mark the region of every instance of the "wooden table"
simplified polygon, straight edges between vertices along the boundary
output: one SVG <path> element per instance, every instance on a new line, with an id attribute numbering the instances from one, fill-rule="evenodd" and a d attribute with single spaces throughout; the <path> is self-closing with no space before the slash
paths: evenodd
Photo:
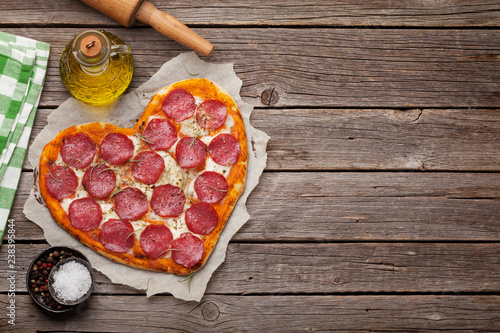
<path id="1" fill-rule="evenodd" d="M 16 222 L 16 326 L 7 325 L 6 316 L 9 286 L 5 269 L 0 272 L 1 332 L 135 332 L 206 331 L 220 332 L 349 331 L 470 331 L 500 332 L 500 4 L 499 0 L 401 1 L 320 1 L 316 0 L 238 1 L 151 0 L 159 8 L 172 14 L 216 45 L 209 62 L 231 62 L 243 83 L 242 98 L 255 106 L 252 124 L 270 135 L 267 168 L 247 203 L 251 219 L 231 241 L 225 262 L 215 273 L 201 303 L 181 301 L 167 294 L 146 298 L 144 292 L 113 283 L 97 272 L 98 285 L 87 307 L 72 316 L 56 320 L 45 315 L 30 299 L 25 288 L 25 273 L 30 260 L 48 246 L 40 228 L 23 216 L 22 209 L 32 185 L 32 167 L 26 163 L 11 216 Z M 188 49 L 139 24 L 128 30 L 76 0 L 19 0 L 0 2 L 0 30 L 48 42 L 51 46 L 49 68 L 32 138 L 47 124 L 47 116 L 70 96 L 61 83 L 58 72 L 58 60 L 65 44 L 77 33 L 88 28 L 103 28 L 121 37 L 133 50 L 136 67 L 131 87 L 136 88 L 157 71 L 162 64 Z M 6 246 L 0 248 L 1 267 L 6 267 Z"/>

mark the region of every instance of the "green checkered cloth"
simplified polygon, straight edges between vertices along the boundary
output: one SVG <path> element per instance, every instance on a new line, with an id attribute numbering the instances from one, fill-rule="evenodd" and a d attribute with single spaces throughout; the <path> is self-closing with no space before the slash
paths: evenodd
<path id="1" fill-rule="evenodd" d="M 49 52 L 50 48 L 49 44 L 6 33 L 0 31 L 0 168 L 0 245 L 1 243 L 20 178 L 29 139 L 46 74 Z"/>

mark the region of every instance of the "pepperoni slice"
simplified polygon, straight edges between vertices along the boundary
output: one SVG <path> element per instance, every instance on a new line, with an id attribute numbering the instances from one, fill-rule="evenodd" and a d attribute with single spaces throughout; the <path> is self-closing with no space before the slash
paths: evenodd
<path id="1" fill-rule="evenodd" d="M 179 238 L 175 239 L 173 243 L 173 248 L 177 250 L 172 252 L 172 258 L 175 262 L 188 268 L 192 267 L 202 260 L 203 252 L 204 250 L 203 246 L 203 242 L 198 238 L 190 233 L 182 233 Z"/>
<path id="2" fill-rule="evenodd" d="M 99 240 L 104 247 L 109 250 L 114 252 L 121 253 L 126 252 L 133 247 L 134 243 L 134 234 L 133 236 L 134 229 L 132 225 L 129 221 L 122 219 L 111 219 L 103 224 L 99 232 Z"/>
<path id="3" fill-rule="evenodd" d="M 228 186 L 227 181 L 224 176 L 218 173 L 211 171 L 207 171 L 202 174 L 195 180 L 194 187 L 198 197 L 201 201 L 209 203 L 216 203 L 222 200 L 226 195 L 228 190 Z"/>
<path id="4" fill-rule="evenodd" d="M 127 187 L 119 192 L 114 196 L 115 200 L 115 210 L 121 219 L 136 220 L 140 218 L 146 214 L 148 209 L 148 204 L 147 197 L 141 190 L 133 188 Z"/>
<path id="5" fill-rule="evenodd" d="M 199 105 L 196 114 L 196 120 L 199 126 L 206 129 L 214 130 L 220 127 L 224 124 L 227 116 L 227 109 L 225 105 L 221 102 L 217 100 L 207 100 Z"/>
<path id="6" fill-rule="evenodd" d="M 164 225 L 152 225 L 147 226 L 141 234 L 140 239 L 140 245 L 144 252 L 153 258 L 157 258 L 166 254 L 170 250 L 172 246 L 173 238 L 172 234 L 169 228 Z"/>
<path id="7" fill-rule="evenodd" d="M 237 161 L 241 151 L 240 145 L 236 138 L 230 134 L 225 133 L 217 136 L 210 142 L 208 149 L 210 155 L 215 162 L 220 165 L 226 166 L 235 164 Z"/>
<path id="8" fill-rule="evenodd" d="M 124 163 L 132 157 L 134 152 L 134 146 L 133 141 L 123 134 L 119 133 L 110 133 L 102 140 L 100 148 L 100 152 L 104 160 L 113 165 L 118 165 Z"/>
<path id="9" fill-rule="evenodd" d="M 102 199 L 107 197 L 111 194 L 115 187 L 116 183 L 116 177 L 114 171 L 110 169 L 107 165 L 103 164 L 98 164 L 87 169 L 83 177 L 82 183 L 86 191 L 93 197 L 98 199 Z"/>
<path id="10" fill-rule="evenodd" d="M 143 151 L 134 157 L 131 169 L 132 174 L 135 179 L 149 185 L 156 183 L 165 168 L 165 164 L 163 158 L 158 154 L 152 151 Z"/>
<path id="11" fill-rule="evenodd" d="M 174 125 L 167 119 L 163 119 L 155 118 L 149 122 L 144 132 L 144 137 L 147 141 L 146 142 L 151 150 L 167 150 L 174 144 L 177 139 L 177 133 Z"/>
<path id="12" fill-rule="evenodd" d="M 193 116 L 196 108 L 195 99 L 190 93 L 180 87 L 169 92 L 165 98 L 162 105 L 162 109 L 166 116 L 178 122 L 182 121 Z"/>
<path id="13" fill-rule="evenodd" d="M 168 184 L 155 187 L 152 195 L 151 202 L 151 206 L 154 212 L 158 215 L 162 217 L 176 217 L 180 216 L 183 211 L 186 199 L 184 194 L 182 190 L 178 187 Z"/>
<path id="14" fill-rule="evenodd" d="M 89 231 L 98 228 L 102 220 L 103 216 L 101 208 L 99 204 L 93 199 L 89 197 L 77 199 L 70 204 L 68 211 L 69 211 L 69 219 L 72 225 L 76 228 L 82 231 Z"/>
<path id="15" fill-rule="evenodd" d="M 48 193 L 58 200 L 69 197 L 73 195 L 78 185 L 78 179 L 74 171 L 68 167 L 54 166 L 48 173 L 44 175 L 45 185 Z"/>
<path id="16" fill-rule="evenodd" d="M 74 135 L 65 138 L 62 144 L 60 152 L 63 161 L 69 165 L 79 169 L 82 169 L 88 166 L 92 161 L 94 157 L 97 150 L 97 146 L 95 142 L 86 134 L 81 132 Z"/>
<path id="17" fill-rule="evenodd" d="M 178 163 L 181 167 L 186 169 L 199 167 L 201 165 L 205 162 L 207 155 L 207 147 L 200 139 L 191 137 L 185 137 L 180 140 L 176 146 L 176 159 Z"/>
<path id="18" fill-rule="evenodd" d="M 189 230 L 195 233 L 202 235 L 206 235 L 210 233 L 216 226 L 218 221 L 218 217 L 217 213 L 214 208 L 207 203 L 203 202 L 193 204 L 186 212 L 185 215 L 185 221 L 187 226 Z"/>

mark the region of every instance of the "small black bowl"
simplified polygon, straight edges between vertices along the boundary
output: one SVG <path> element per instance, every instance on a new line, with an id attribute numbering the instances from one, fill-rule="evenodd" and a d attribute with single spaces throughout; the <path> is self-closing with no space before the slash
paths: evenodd
<path id="1" fill-rule="evenodd" d="M 95 278 L 92 267 L 89 262 L 79 258 L 68 258 L 63 260 L 62 260 L 54 266 L 49 275 L 48 282 L 48 289 L 53 299 L 59 303 L 64 305 L 71 306 L 77 305 L 84 302 L 91 294 L 94 288 L 95 282 Z M 71 262 L 75 262 L 83 266 L 88 272 L 91 280 L 90 285 L 88 291 L 84 295 L 79 298 L 75 300 L 67 300 L 61 297 L 57 292 L 54 287 L 55 275 L 62 267 Z"/>
<path id="2" fill-rule="evenodd" d="M 86 262 L 89 262 L 87 258 L 79 251 L 68 247 L 60 246 L 55 246 L 47 249 L 40 253 L 31 263 L 28 269 L 26 277 L 26 286 L 29 293 L 34 302 L 40 307 L 44 310 L 52 314 L 58 314 L 67 312 L 77 307 L 77 305 L 65 305 L 57 302 L 54 308 L 45 303 L 40 293 L 35 292 L 32 281 L 32 275 L 33 269 L 37 262 L 41 261 L 55 251 L 59 252 L 59 255 L 64 250 L 64 255 L 58 257 L 53 263 L 52 267 L 54 267 L 58 262 L 67 258 L 69 258 L 65 256 L 71 253 L 72 257 L 81 259 Z M 44 293 L 48 293 L 50 294 L 49 290 L 45 290 Z M 47 281 L 49 275 L 47 273 Z"/>

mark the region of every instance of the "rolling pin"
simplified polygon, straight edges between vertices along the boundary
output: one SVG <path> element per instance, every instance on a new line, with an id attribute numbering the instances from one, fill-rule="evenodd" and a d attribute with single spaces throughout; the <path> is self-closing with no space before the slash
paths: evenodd
<path id="1" fill-rule="evenodd" d="M 156 31 L 200 53 L 205 56 L 209 56 L 214 47 L 212 44 L 197 34 L 185 25 L 172 16 L 159 10 L 152 4 L 148 1 L 142 0 L 80 0 L 83 2 L 111 18 L 124 26 L 129 27 L 137 20 L 153 27 Z"/>

